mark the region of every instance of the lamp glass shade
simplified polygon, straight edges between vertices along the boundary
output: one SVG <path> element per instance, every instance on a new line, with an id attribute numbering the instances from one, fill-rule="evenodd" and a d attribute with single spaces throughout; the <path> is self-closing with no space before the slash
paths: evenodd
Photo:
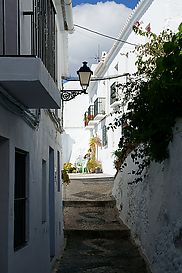
<path id="1" fill-rule="evenodd" d="M 79 77 L 80 84 L 83 90 L 86 90 L 88 88 L 91 76 L 93 73 L 87 65 L 87 62 L 83 62 L 83 66 L 77 71 L 77 73 Z"/>

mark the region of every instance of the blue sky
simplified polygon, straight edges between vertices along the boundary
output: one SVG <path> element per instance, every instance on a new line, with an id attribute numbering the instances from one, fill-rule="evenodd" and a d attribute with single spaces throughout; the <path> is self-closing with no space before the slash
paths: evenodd
<path id="1" fill-rule="evenodd" d="M 107 1 L 102 0 L 98 1 L 100 0 L 72 0 L 72 2 L 73 6 L 74 6 L 87 3 L 94 4 L 96 4 L 98 2 L 112 2 L 110 1 L 109 1 L 105 0 Z M 123 4 L 128 7 L 132 9 L 135 7 L 138 1 L 139 0 L 115 0 L 117 1 L 113 1 L 120 4 Z"/>

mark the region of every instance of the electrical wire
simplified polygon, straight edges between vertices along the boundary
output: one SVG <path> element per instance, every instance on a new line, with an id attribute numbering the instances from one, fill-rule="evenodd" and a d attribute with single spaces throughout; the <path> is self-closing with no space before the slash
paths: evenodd
<path id="1" fill-rule="evenodd" d="M 90 29 L 76 24 L 73 25 L 77 27 L 93 33 L 107 38 L 117 41 L 128 44 L 134 46 L 138 46 L 137 44 L 131 43 L 117 38 L 104 34 Z"/>
<path id="2" fill-rule="evenodd" d="M 102 77 L 91 77 L 90 81 L 98 81 L 107 80 L 123 77 L 125 77 L 131 74 L 127 73 L 123 73 L 125 74 L 114 75 Z M 76 77 L 67 77 L 69 78 L 64 78 L 64 80 L 69 81 L 78 81 L 80 80 Z"/>

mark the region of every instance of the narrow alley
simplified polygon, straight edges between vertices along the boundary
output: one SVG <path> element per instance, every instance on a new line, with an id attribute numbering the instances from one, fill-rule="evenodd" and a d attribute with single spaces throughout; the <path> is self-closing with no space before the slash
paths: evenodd
<path id="1" fill-rule="evenodd" d="M 102 174 L 88 175 L 75 174 L 70 176 L 72 182 L 64 187 L 64 214 L 65 224 L 64 228 L 65 238 L 65 250 L 61 259 L 54 270 L 54 272 L 61 273 L 135 273 L 143 273 L 148 272 L 143 259 L 140 255 L 137 247 L 130 241 L 130 233 L 126 226 L 118 219 L 115 205 L 115 201 L 112 196 L 113 177 L 106 177 Z"/>

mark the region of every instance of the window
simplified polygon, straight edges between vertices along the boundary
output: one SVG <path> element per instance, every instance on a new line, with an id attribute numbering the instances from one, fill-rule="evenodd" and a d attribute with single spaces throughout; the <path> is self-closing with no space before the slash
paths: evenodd
<path id="1" fill-rule="evenodd" d="M 105 98 L 100 97 L 98 98 L 94 101 L 94 117 L 95 117 L 100 114 L 103 115 L 105 115 Z"/>
<path id="2" fill-rule="evenodd" d="M 52 0 L 32 0 L 33 4 L 32 9 L 26 11 L 21 9 L 23 7 L 20 0 L 0 0 L 0 55 L 34 55 L 39 57 L 42 61 L 46 67 L 52 77 L 57 84 L 57 65 L 56 61 L 57 39 L 56 23 L 55 19 L 56 11 Z"/>
<path id="3" fill-rule="evenodd" d="M 46 202 L 47 200 L 47 180 L 46 165 L 46 161 L 44 160 L 42 160 L 42 223 L 45 223 L 47 219 L 46 215 L 47 205 L 46 206 L 47 202 Z"/>
<path id="4" fill-rule="evenodd" d="M 32 35 L 33 37 L 33 54 L 34 54 L 41 58 L 44 64 L 55 81 L 57 81 L 56 76 L 56 72 L 55 68 L 56 64 L 56 60 L 55 59 L 56 55 L 55 50 L 56 52 L 56 40 L 57 42 L 56 35 L 55 16 L 56 12 L 52 0 L 35 0 L 34 3 L 34 7 L 33 24 L 34 26 Z"/>
<path id="5" fill-rule="evenodd" d="M 1 56 L 4 52 L 4 1 L 0 1 L 0 38 L 1 36 L 0 43 L 0 54 Z"/>
<path id="6" fill-rule="evenodd" d="M 106 146 L 108 141 L 107 140 L 107 128 L 105 124 L 102 129 L 102 142 L 103 146 Z"/>
<path id="7" fill-rule="evenodd" d="M 1 36 L 0 43 L 0 54 L 4 55 L 15 55 L 19 54 L 19 6 L 19 2 L 18 0 L 10 1 L 5 0 L 1 0 L 0 3 L 0 38 Z"/>
<path id="8" fill-rule="evenodd" d="M 115 82 L 111 85 L 110 90 L 110 105 L 111 105 L 115 102 L 119 100 L 119 91 L 118 93 L 119 89 L 118 86 L 118 82 Z"/>
<path id="9" fill-rule="evenodd" d="M 27 238 L 27 229 L 26 231 L 27 225 L 27 194 L 27 153 L 21 150 L 16 149 L 15 152 L 15 174 L 14 195 L 14 249 L 16 250 L 22 247 L 26 244 Z"/>
<path id="10" fill-rule="evenodd" d="M 58 189 L 57 189 L 59 193 L 61 191 L 61 187 L 60 180 L 61 179 L 60 174 L 60 153 L 61 152 L 57 151 L 57 177 Z"/>

